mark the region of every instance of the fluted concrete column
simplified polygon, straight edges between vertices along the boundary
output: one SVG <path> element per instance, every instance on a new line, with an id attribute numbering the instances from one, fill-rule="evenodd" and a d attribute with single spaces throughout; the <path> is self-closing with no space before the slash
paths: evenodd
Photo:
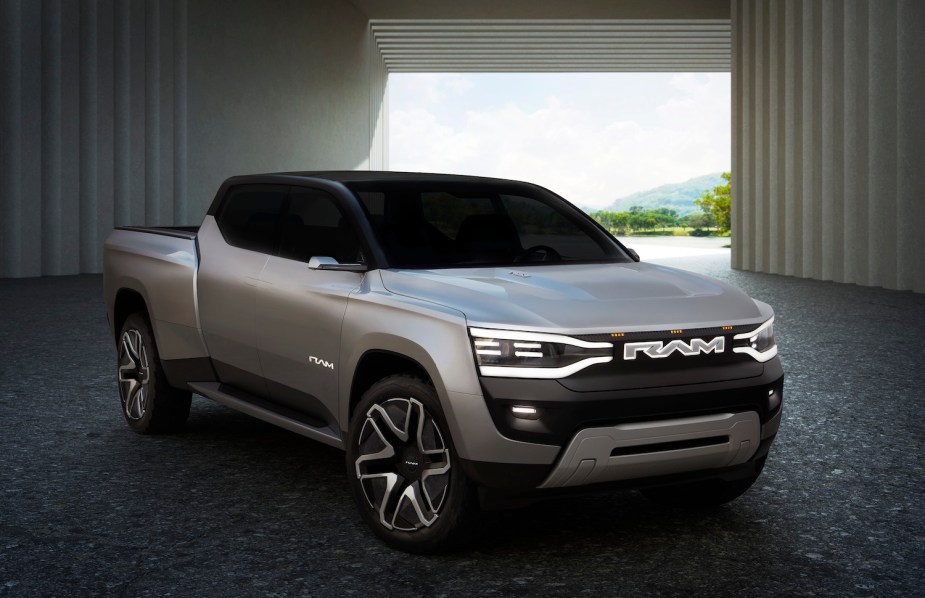
<path id="1" fill-rule="evenodd" d="M 149 1 L 129 0 L 1 0 L 0 9 L 0 37 L 3 43 L 0 89 L 3 145 L 0 154 L 0 276 L 11 277 L 99 272 L 102 243 L 115 224 L 185 224 L 185 150 L 184 121 L 186 0 Z"/>
<path id="2" fill-rule="evenodd" d="M 14 85 L 0 85 L 0 183 L 5 200 L 0 201 L 0 272 L 9 275 L 19 270 L 22 257 L 20 222 L 22 215 L 21 199 L 22 195 L 22 101 L 20 83 L 22 79 L 22 32 L 20 26 L 22 19 L 22 5 L 12 0 L 0 0 L 0 83 L 18 82 Z"/>
<path id="3" fill-rule="evenodd" d="M 921 238 L 925 225 L 925 102 L 925 43 L 925 4 L 914 0 L 805 0 L 733 0 L 733 93 L 735 98 L 733 160 L 733 266 L 742 269 L 925 292 L 925 252 Z"/>
<path id="4" fill-rule="evenodd" d="M 374 170 L 386 170 L 388 163 L 388 71 L 383 57 L 377 45 L 373 29 L 368 27 L 368 47 L 370 71 L 369 78 L 369 99 L 370 153 L 367 167 Z"/>
<path id="5" fill-rule="evenodd" d="M 922 281 L 925 271 L 925 240 L 922 235 L 925 224 L 925 137 L 925 3 L 906 0 L 899 3 L 897 9 L 897 78 L 899 83 L 897 93 L 897 129 L 900 133 L 897 148 L 897 220 L 899 224 L 896 234 L 898 247 L 911 247 L 916 249 L 902 252 L 897 261 L 897 279 L 900 285 L 910 284 L 918 291 L 925 291 L 925 285 Z"/>
<path id="6" fill-rule="evenodd" d="M 0 278 L 100 272 L 103 239 L 118 225 L 181 225 L 198 223 L 220 182 L 230 175 L 261 171 L 384 167 L 386 160 L 386 68 L 378 54 L 371 56 L 369 19 L 348 0 L 265 1 L 185 0 L 0 0 Z"/>

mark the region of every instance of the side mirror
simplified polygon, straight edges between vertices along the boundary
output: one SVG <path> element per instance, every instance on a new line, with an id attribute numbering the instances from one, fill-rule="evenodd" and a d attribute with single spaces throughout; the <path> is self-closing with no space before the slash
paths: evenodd
<path id="1" fill-rule="evenodd" d="M 332 270 L 339 271 L 362 272 L 368 271 L 367 265 L 362 263 L 340 263 L 332 257 L 326 256 L 312 256 L 308 263 L 308 268 L 312 270 Z"/>
<path id="2" fill-rule="evenodd" d="M 629 253 L 633 260 L 637 262 L 641 261 L 639 256 L 637 252 L 633 249 L 631 248 L 627 248 L 627 252 Z"/>

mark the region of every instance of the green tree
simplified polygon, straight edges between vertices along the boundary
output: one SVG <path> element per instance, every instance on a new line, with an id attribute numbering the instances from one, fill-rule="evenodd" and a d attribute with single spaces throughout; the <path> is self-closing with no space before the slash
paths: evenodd
<path id="1" fill-rule="evenodd" d="M 654 213 L 650 211 L 640 210 L 634 213 L 631 207 L 630 213 L 628 214 L 629 226 L 634 230 L 650 230 L 654 228 L 659 224 Z"/>
<path id="2" fill-rule="evenodd" d="M 625 212 L 619 212 L 615 213 L 611 212 L 612 216 L 613 228 L 618 231 L 622 234 L 624 234 L 629 224 L 629 215 Z"/>
<path id="3" fill-rule="evenodd" d="M 591 213 L 591 216 L 612 233 L 617 234 L 624 234 L 625 230 L 628 226 L 628 219 L 629 215 L 625 212 L 616 212 L 605 210 L 602 210 Z"/>
<path id="4" fill-rule="evenodd" d="M 727 182 L 723 185 L 718 186 L 711 190 L 705 190 L 699 199 L 694 202 L 706 213 L 712 215 L 721 234 L 729 234 L 731 227 L 731 217 L 730 213 L 731 199 L 731 172 L 724 172 L 721 176 Z"/>
<path id="5" fill-rule="evenodd" d="M 691 228 L 699 230 L 709 229 L 715 227 L 715 222 L 712 213 L 692 213 L 685 218 L 685 225 Z"/>
<path id="6" fill-rule="evenodd" d="M 674 227 L 680 225 L 680 218 L 678 212 L 674 209 L 663 207 L 648 211 L 655 217 L 657 223 L 657 227 L 665 229 Z"/>

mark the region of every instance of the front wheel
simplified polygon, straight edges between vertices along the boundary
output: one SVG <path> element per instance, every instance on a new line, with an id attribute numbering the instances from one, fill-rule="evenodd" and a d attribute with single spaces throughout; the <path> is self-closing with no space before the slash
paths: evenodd
<path id="1" fill-rule="evenodd" d="M 191 393 L 170 386 L 163 371 L 148 318 L 144 313 L 138 312 L 128 315 L 119 336 L 117 373 L 123 414 L 128 425 L 135 431 L 142 434 L 175 432 L 183 429 L 191 407 Z"/>
<path id="2" fill-rule="evenodd" d="M 362 517 L 377 535 L 393 547 L 413 553 L 430 553 L 442 551 L 458 545 L 473 528 L 465 524 L 477 509 L 473 492 L 461 468 L 435 392 L 432 386 L 409 376 L 392 376 L 377 382 L 364 395 L 354 413 L 348 435 L 346 462 L 351 488 Z"/>

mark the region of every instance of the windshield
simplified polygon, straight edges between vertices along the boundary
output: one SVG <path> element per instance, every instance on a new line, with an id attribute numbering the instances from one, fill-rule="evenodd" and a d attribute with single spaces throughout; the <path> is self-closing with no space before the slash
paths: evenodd
<path id="1" fill-rule="evenodd" d="M 599 228 L 590 218 L 560 198 L 537 187 L 517 185 L 508 189 L 495 185 L 467 183 L 402 182 L 356 182 L 346 184 L 360 200 L 391 266 L 402 268 L 439 268 L 575 262 L 625 262 L 632 261 L 615 240 Z"/>

